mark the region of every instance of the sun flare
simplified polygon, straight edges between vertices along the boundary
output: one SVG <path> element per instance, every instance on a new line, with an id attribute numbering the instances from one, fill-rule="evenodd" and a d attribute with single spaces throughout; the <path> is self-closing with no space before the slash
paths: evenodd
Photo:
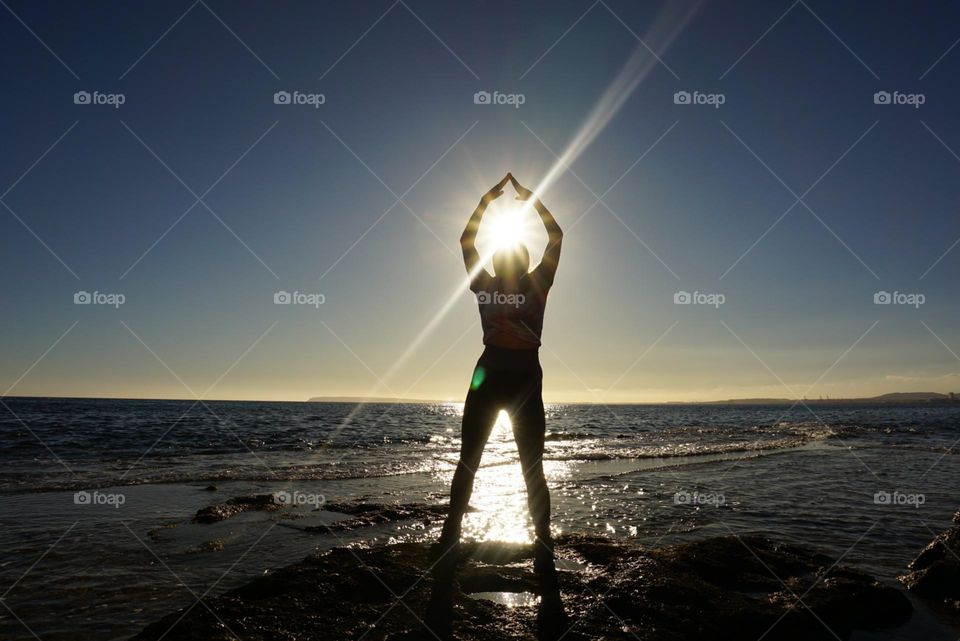
<path id="1" fill-rule="evenodd" d="M 477 242 L 483 242 L 493 251 L 512 247 L 520 243 L 529 246 L 535 235 L 535 226 L 528 213 L 524 211 L 521 202 L 503 207 L 491 212 L 488 219 L 484 220 Z"/>
<path id="2" fill-rule="evenodd" d="M 498 249 L 507 248 L 524 241 L 522 221 L 518 215 L 514 214 L 512 215 L 502 215 L 493 221 L 491 227 L 491 239 L 494 246 Z"/>

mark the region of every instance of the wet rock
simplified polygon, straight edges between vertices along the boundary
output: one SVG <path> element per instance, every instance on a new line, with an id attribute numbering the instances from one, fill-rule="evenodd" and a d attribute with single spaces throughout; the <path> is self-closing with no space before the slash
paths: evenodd
<path id="1" fill-rule="evenodd" d="M 172 529 L 179 527 L 180 523 L 168 523 L 159 526 L 148 531 L 148 535 L 152 539 L 156 541 L 160 539 L 162 533 L 167 530 Z"/>
<path id="2" fill-rule="evenodd" d="M 338 520 L 330 525 L 308 526 L 303 530 L 321 533 L 347 531 L 384 523 L 411 520 L 419 520 L 426 524 L 445 517 L 448 509 L 445 505 L 419 503 L 388 505 L 360 502 L 349 503 L 326 503 L 323 507 L 327 511 L 350 515 L 352 518 Z"/>
<path id="3" fill-rule="evenodd" d="M 922 597 L 942 602 L 960 611 L 960 511 L 953 516 L 953 525 L 946 531 L 936 536 L 918 555 L 908 566 L 911 572 L 900 577 L 905 586 Z"/>
<path id="4" fill-rule="evenodd" d="M 896 626 L 910 617 L 911 607 L 903 593 L 853 569 L 833 565 L 833 560 L 804 547 L 783 545 L 762 536 L 720 537 L 660 549 L 647 549 L 598 537 L 562 536 L 556 541 L 556 555 L 584 569 L 537 576 L 531 572 L 531 546 L 491 543 L 462 545 L 454 575 L 432 566 L 426 543 L 403 543 L 371 548 L 337 548 L 269 573 L 223 595 L 205 599 L 206 606 L 172 614 L 144 629 L 135 641 L 231 639 L 235 636 L 248 640 L 323 638 L 385 640 L 452 638 L 463 641 L 542 638 L 634 640 L 757 639 L 784 641 L 844 640 L 856 629 Z M 476 592 L 526 592 L 540 595 L 539 606 L 511 607 L 485 599 L 469 598 Z"/>
<path id="5" fill-rule="evenodd" d="M 276 511 L 282 506 L 276 503 L 272 494 L 261 494 L 236 497 L 232 498 L 225 502 L 199 509 L 193 519 L 195 523 L 210 523 L 219 522 L 230 518 L 241 512 L 253 510 Z"/>
<path id="6" fill-rule="evenodd" d="M 222 538 L 216 538 L 204 542 L 187 551 L 190 553 L 218 552 L 223 551 L 226 547 L 226 541 Z"/>

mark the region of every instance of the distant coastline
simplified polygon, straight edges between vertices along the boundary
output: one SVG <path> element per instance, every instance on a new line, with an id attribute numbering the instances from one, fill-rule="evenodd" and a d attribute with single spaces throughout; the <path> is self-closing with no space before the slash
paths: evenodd
<path id="1" fill-rule="evenodd" d="M 960 403 L 960 394 L 952 393 L 948 394 L 932 392 L 895 392 L 872 397 L 854 398 L 808 398 L 800 399 L 778 398 L 750 398 L 704 401 L 667 401 L 658 403 L 640 402 L 626 402 L 606 403 L 610 405 L 755 405 L 830 404 L 852 405 L 861 404 L 914 404 L 918 403 L 941 404 Z M 432 399 L 417 399 L 382 397 L 362 397 L 342 396 L 340 397 L 312 397 L 306 402 L 347 403 L 384 403 L 409 404 L 449 402 Z M 575 402 L 570 404 L 591 404 L 587 402 Z"/>
<path id="2" fill-rule="evenodd" d="M 912 404 L 951 405 L 960 403 L 960 393 L 914 392 L 895 392 L 872 397 L 854 398 L 833 398 L 825 397 L 796 399 L 782 398 L 742 398 L 702 401 L 621 401 L 602 403 L 606 405 L 755 405 L 857 405 L 899 405 Z M 457 403 L 462 401 L 455 399 L 438 399 L 386 397 L 340 396 L 316 396 L 303 401 L 259 399 L 204 399 L 208 402 L 257 403 L 334 403 L 357 404 L 422 404 Z M 25 399 L 41 400 L 45 399 L 62 401 L 77 400 L 121 401 L 168 401 L 197 402 L 197 399 L 185 398 L 68 396 L 22 396 L 18 395 L 0 396 L 0 400 Z M 587 405 L 600 404 L 587 401 L 574 401 L 561 403 L 565 405 Z"/>
<path id="3" fill-rule="evenodd" d="M 328 403 L 364 403 L 407 404 L 426 404 L 448 402 L 435 399 L 419 399 L 388 397 L 370 397 L 348 396 L 338 396 L 322 397 L 311 397 L 305 402 Z"/>
<path id="4" fill-rule="evenodd" d="M 713 401 L 681 403 L 680 404 L 708 405 L 727 404 L 753 405 L 798 404 L 803 403 L 808 405 L 817 404 L 825 405 L 846 404 L 914 404 L 919 403 L 942 404 L 960 403 L 960 395 L 953 393 L 947 394 L 932 392 L 895 392 L 872 397 L 854 398 L 805 398 L 801 399 L 769 398 L 733 399 Z"/>

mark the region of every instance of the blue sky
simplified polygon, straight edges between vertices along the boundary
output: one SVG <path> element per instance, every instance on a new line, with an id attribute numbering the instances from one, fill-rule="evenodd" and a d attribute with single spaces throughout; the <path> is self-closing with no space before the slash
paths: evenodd
<path id="1" fill-rule="evenodd" d="M 0 260 L 6 276 L 0 323 L 0 390 L 15 395 L 301 399 L 322 394 L 461 399 L 481 345 L 475 302 L 466 291 L 456 239 L 481 194 L 508 170 L 533 187 L 547 174 L 628 59 L 642 52 L 663 6 L 625 2 L 486 3 L 483 7 L 408 0 L 396 3 L 74 3 L 56 7 L 16 1 L 0 12 L 3 148 L 0 163 Z M 957 281 L 960 231 L 960 127 L 956 119 L 960 7 L 889 2 L 864 4 L 813 2 L 687 2 L 694 15 L 643 78 L 602 130 L 541 195 L 568 234 L 544 329 L 545 396 L 558 401 L 654 401 L 797 395 L 859 396 L 901 390 L 960 391 Z M 477 90 L 524 95 L 521 107 L 474 104 Z M 77 291 L 124 294 L 122 306 L 73 304 Z M 323 305 L 274 305 L 277 290 L 323 295 Z M 873 304 L 877 291 L 923 294 L 922 305 Z M 398 368 L 393 365 L 454 294 L 450 310 Z M 277 91 L 324 95 L 320 106 L 274 104 Z M 122 106 L 73 103 L 78 91 L 124 95 Z M 675 293 L 723 294 L 721 306 L 674 304 Z M 677 91 L 722 96 L 723 105 L 674 103 Z M 875 104 L 874 93 L 922 97 L 923 104 Z"/>

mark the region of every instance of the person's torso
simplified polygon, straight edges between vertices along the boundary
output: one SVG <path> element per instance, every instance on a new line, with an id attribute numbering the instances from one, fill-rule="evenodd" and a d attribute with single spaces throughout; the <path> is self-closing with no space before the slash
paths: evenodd
<path id="1" fill-rule="evenodd" d="M 548 288 L 538 283 L 532 273 L 521 279 L 516 288 L 504 288 L 500 278 L 492 277 L 486 290 L 476 292 L 483 331 L 483 341 L 485 345 L 492 345 L 513 349 L 536 349 L 540 346 Z"/>

